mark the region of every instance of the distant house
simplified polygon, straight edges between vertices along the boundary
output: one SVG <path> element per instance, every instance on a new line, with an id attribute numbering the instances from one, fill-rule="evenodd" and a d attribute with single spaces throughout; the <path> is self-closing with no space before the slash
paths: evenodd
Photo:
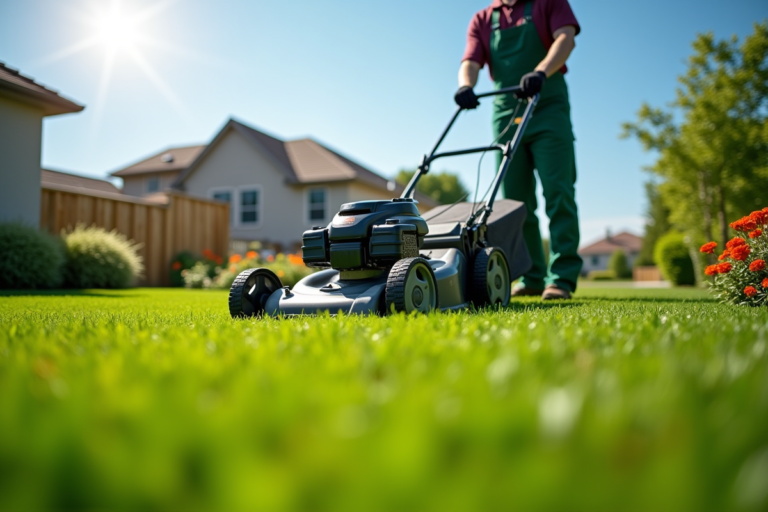
<path id="1" fill-rule="evenodd" d="M 111 173 L 113 177 L 122 178 L 123 182 L 122 193 L 134 196 L 145 196 L 158 193 L 171 187 L 181 172 L 189 167 L 205 148 L 205 145 L 194 145 L 190 146 L 168 148 L 118 171 Z"/>
<path id="2" fill-rule="evenodd" d="M 41 169 L 41 185 L 46 188 L 57 189 L 64 189 L 85 190 L 116 194 L 121 194 L 120 190 L 113 184 L 105 180 L 46 169 Z"/>
<path id="3" fill-rule="evenodd" d="M 42 121 L 45 117 L 82 111 L 84 107 L 59 95 L 56 91 L 47 88 L 0 62 L 0 221 L 19 221 L 35 226 L 40 225 L 41 193 L 41 167 Z"/>
<path id="4" fill-rule="evenodd" d="M 111 175 L 125 179 L 124 193 L 140 195 L 150 192 L 147 186 L 151 177 L 178 174 L 171 187 L 193 196 L 224 201 L 230 204 L 230 239 L 234 241 L 259 241 L 294 250 L 300 243 L 301 233 L 313 226 L 327 224 L 343 203 L 371 199 L 390 199 L 399 195 L 403 188 L 331 149 L 311 139 L 283 141 L 235 120 L 229 120 L 208 145 L 168 149 Z M 417 193 L 416 198 L 424 211 L 438 204 L 426 196 Z M 132 178 L 145 185 L 128 185 Z"/>
<path id="5" fill-rule="evenodd" d="M 617 250 L 622 250 L 627 258 L 630 269 L 639 255 L 642 245 L 642 238 L 626 231 L 615 235 L 607 234 L 606 238 L 600 240 L 587 246 L 582 248 L 578 251 L 584 260 L 584 264 L 582 270 L 582 274 L 585 275 L 594 270 L 607 270 L 611 255 Z"/>

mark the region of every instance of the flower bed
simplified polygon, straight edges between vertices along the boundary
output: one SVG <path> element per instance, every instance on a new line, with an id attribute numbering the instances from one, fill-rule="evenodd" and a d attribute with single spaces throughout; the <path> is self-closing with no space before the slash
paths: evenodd
<path id="1" fill-rule="evenodd" d="M 740 219 L 729 226 L 740 234 L 727 242 L 725 249 L 718 258 L 719 263 L 707 266 L 704 273 L 713 278 L 711 289 L 720 300 L 736 304 L 761 305 L 768 303 L 768 272 L 766 268 L 766 259 L 768 259 L 768 241 L 764 232 L 768 219 L 768 208 L 764 208 Z M 701 253 L 714 254 L 718 244 L 714 242 L 709 242 L 701 247 Z"/>
<path id="2" fill-rule="evenodd" d="M 293 286 L 301 279 L 311 273 L 312 269 L 305 266 L 300 255 L 279 253 L 275 255 L 262 256 L 257 251 L 249 251 L 245 255 L 235 254 L 230 257 L 226 265 L 220 257 L 206 255 L 204 260 L 198 261 L 188 269 L 181 270 L 181 276 L 185 286 L 189 288 L 203 288 L 226 289 L 230 288 L 234 280 L 239 273 L 250 268 L 265 268 L 274 272 L 280 279 L 283 285 Z"/>

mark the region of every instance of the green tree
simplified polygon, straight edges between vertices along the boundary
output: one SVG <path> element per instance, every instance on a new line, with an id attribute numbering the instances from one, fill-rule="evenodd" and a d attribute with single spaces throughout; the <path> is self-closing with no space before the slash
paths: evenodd
<path id="1" fill-rule="evenodd" d="M 671 223 L 679 229 L 709 240 L 715 239 L 713 227 L 723 245 L 728 238 L 728 222 L 764 205 L 768 198 L 768 22 L 755 24 L 753 33 L 740 42 L 735 36 L 728 40 L 717 41 L 711 33 L 699 35 L 693 44 L 694 53 L 689 59 L 687 72 L 678 78 L 680 84 L 675 99 L 666 110 L 643 105 L 638 114 L 638 122 L 624 124 L 623 137 L 636 136 L 647 150 L 658 151 L 658 161 L 649 169 L 663 179 L 658 188 L 663 202 L 669 209 Z"/>
<path id="2" fill-rule="evenodd" d="M 654 257 L 654 250 L 658 239 L 671 229 L 669 221 L 669 209 L 663 202 L 657 185 L 653 182 L 648 182 L 645 186 L 648 204 L 646 214 L 645 232 L 640 253 L 635 262 L 635 266 L 646 266 L 655 264 Z"/>
<path id="3" fill-rule="evenodd" d="M 435 200 L 442 204 L 450 204 L 460 200 L 468 196 L 467 190 L 456 174 L 446 171 L 437 173 L 431 172 L 422 177 L 417 185 L 417 191 L 429 196 Z M 400 169 L 395 179 L 397 182 L 404 185 L 408 183 L 415 173 L 415 170 Z"/>
<path id="4" fill-rule="evenodd" d="M 632 277 L 632 272 L 630 268 L 625 254 L 623 250 L 618 249 L 613 252 L 609 261 L 608 268 L 619 279 L 626 279 Z"/>

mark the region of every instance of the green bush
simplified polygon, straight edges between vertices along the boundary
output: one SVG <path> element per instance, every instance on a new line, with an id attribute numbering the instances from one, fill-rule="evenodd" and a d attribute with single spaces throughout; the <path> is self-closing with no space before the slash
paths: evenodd
<path id="1" fill-rule="evenodd" d="M 625 254 L 623 250 L 617 249 L 612 253 L 608 267 L 618 279 L 626 279 L 632 277 L 632 272 L 630 268 Z"/>
<path id="2" fill-rule="evenodd" d="M 612 280 L 616 279 L 616 274 L 611 270 L 593 270 L 588 273 L 587 279 L 591 280 L 600 281 Z"/>
<path id="3" fill-rule="evenodd" d="M 685 285 L 695 285 L 696 281 L 693 262 L 691 260 L 689 248 L 685 242 L 684 235 L 678 232 L 672 231 L 661 237 L 657 243 L 654 254 L 654 258 L 658 265 L 664 278 L 676 286 Z"/>
<path id="4" fill-rule="evenodd" d="M 59 240 L 52 236 L 35 228 L 16 223 L 0 224 L 0 289 L 52 288 L 62 285 L 62 268 L 65 262 L 63 246 Z"/>
<path id="5" fill-rule="evenodd" d="M 98 227 L 85 227 L 80 225 L 73 231 L 63 235 L 66 248 L 67 260 L 64 275 L 66 286 L 76 288 L 124 288 L 132 286 L 143 270 L 141 258 L 137 252 L 138 246 L 123 235 L 114 231 L 110 232 Z"/>
<path id="6" fill-rule="evenodd" d="M 171 286 L 180 287 L 186 285 L 182 274 L 185 270 L 189 270 L 197 263 L 198 259 L 190 251 L 183 251 L 175 256 L 171 263 L 170 270 L 170 274 Z"/>

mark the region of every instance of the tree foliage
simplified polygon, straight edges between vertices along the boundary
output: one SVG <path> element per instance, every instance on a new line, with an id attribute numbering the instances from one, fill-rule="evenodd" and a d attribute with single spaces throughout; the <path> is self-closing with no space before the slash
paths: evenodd
<path id="1" fill-rule="evenodd" d="M 635 263 L 636 266 L 649 266 L 655 264 L 654 257 L 654 250 L 657 242 L 661 236 L 670 231 L 671 227 L 669 221 L 670 210 L 663 202 L 657 185 L 653 182 L 648 182 L 645 186 L 648 204 L 646 214 L 645 232 L 640 253 Z"/>
<path id="2" fill-rule="evenodd" d="M 456 174 L 446 171 L 437 173 L 431 172 L 422 177 L 417 185 L 417 191 L 429 196 L 435 200 L 442 204 L 450 204 L 460 200 L 468 196 L 467 190 Z M 397 182 L 404 185 L 408 183 L 415 173 L 415 170 L 400 169 L 395 179 Z"/>
<path id="3" fill-rule="evenodd" d="M 628 261 L 623 250 L 618 249 L 613 252 L 609 261 L 608 269 L 613 272 L 616 278 L 620 279 L 624 279 L 632 277 L 632 272 L 628 264 Z"/>
<path id="4" fill-rule="evenodd" d="M 658 152 L 658 161 L 649 169 L 663 179 L 658 188 L 663 202 L 669 209 L 671 222 L 674 226 L 710 240 L 718 238 L 724 244 L 728 237 L 728 219 L 747 209 L 763 207 L 768 197 L 768 22 L 755 24 L 753 33 L 740 43 L 736 35 L 729 40 L 715 40 L 713 33 L 700 34 L 693 44 L 694 53 L 689 59 L 687 72 L 678 78 L 680 84 L 674 101 L 665 109 L 642 105 L 636 123 L 625 123 L 623 135 L 637 137 L 646 149 Z M 715 224 L 717 237 L 712 234 Z"/>

